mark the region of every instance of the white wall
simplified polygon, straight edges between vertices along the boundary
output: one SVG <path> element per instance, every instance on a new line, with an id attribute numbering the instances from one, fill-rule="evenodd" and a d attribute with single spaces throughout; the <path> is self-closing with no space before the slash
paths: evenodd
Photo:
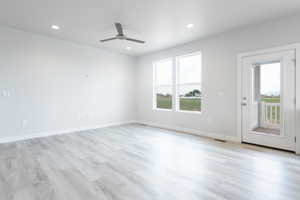
<path id="1" fill-rule="evenodd" d="M 137 63 L 135 58 L 94 48 L 8 28 L 0 26 L 0 138 L 24 136 L 39 133 L 97 126 L 104 124 L 138 119 L 140 121 L 156 123 L 170 127 L 178 127 L 206 132 L 233 138 L 236 134 L 236 57 L 238 53 L 277 46 L 300 42 L 300 15 L 283 19 L 222 34 L 159 52 L 140 57 Z M 203 61 L 203 111 L 201 115 L 184 113 L 177 113 L 152 110 L 152 61 L 168 57 L 190 53 L 198 50 L 202 51 Z M 3 95 L 4 90 L 9 92 L 10 96 Z M 23 119 L 28 122 L 23 124 Z"/>
<path id="2" fill-rule="evenodd" d="M 261 25 L 248 27 L 201 40 L 184 45 L 141 57 L 138 62 L 138 94 L 139 98 L 138 105 L 138 120 L 144 122 L 160 124 L 169 127 L 177 127 L 221 135 L 231 138 L 236 136 L 236 121 L 237 75 L 236 68 L 237 58 L 237 54 L 248 51 L 300 42 L 300 28 L 299 23 L 300 19 L 300 15 L 279 20 L 275 20 Z M 152 110 L 152 62 L 163 58 L 190 53 L 196 51 L 202 51 L 203 63 L 203 111 L 201 115 L 184 113 L 180 113 Z"/>
<path id="3" fill-rule="evenodd" d="M 102 125 L 103 124 L 126 121 L 135 119 L 134 83 L 135 81 L 135 59 L 131 57 L 55 39 L 3 27 L 0 27 L 0 129 L 0 138 L 14 137 L 23 136 L 51 131 L 57 131 Z M 9 98 L 5 93 L 6 90 L 10 93 Z M 24 124 L 22 120 L 26 120 Z"/>

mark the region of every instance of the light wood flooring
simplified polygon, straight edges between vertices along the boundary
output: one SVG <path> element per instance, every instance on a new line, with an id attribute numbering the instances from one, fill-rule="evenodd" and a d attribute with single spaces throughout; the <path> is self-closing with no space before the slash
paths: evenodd
<path id="1" fill-rule="evenodd" d="M 162 129 L 133 124 L 75 133 L 44 138 L 35 139 L 0 145 L 0 200 L 7 200 L 203 200 L 292 200 L 300 200 L 300 157 L 290 153 L 247 145 L 219 142 L 209 139 Z"/>

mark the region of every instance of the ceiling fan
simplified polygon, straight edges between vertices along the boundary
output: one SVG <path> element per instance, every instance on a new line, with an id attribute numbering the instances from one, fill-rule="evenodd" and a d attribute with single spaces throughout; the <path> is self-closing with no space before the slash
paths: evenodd
<path id="1" fill-rule="evenodd" d="M 101 40 L 99 41 L 104 42 L 105 42 L 118 39 L 121 40 L 127 40 L 133 42 L 142 43 L 142 44 L 146 42 L 144 41 L 135 39 L 127 37 L 128 36 L 124 35 L 123 30 L 123 28 L 121 24 L 120 23 L 116 23 L 114 24 L 117 30 L 118 34 L 114 37 Z"/>

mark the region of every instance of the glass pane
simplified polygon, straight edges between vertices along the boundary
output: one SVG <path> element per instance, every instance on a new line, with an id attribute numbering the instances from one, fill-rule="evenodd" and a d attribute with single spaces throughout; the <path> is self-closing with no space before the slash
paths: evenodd
<path id="1" fill-rule="evenodd" d="M 280 101 L 280 78 L 281 80 L 280 73 L 280 63 L 278 62 L 279 63 L 265 64 L 261 65 L 260 68 L 260 92 L 262 96 L 262 101 L 267 102 L 279 103 Z"/>
<path id="2" fill-rule="evenodd" d="M 170 86 L 166 86 L 164 87 L 158 87 L 156 93 L 156 102 L 157 108 L 164 109 L 172 109 L 172 87 Z"/>
<path id="3" fill-rule="evenodd" d="M 263 64 L 256 66 L 253 70 L 253 96 L 255 100 L 251 108 L 251 118 L 253 126 L 253 131 L 257 132 L 261 132 L 267 134 L 280 135 L 280 100 L 281 68 L 280 70 L 281 62 L 276 62 L 274 63 Z"/>
<path id="4" fill-rule="evenodd" d="M 192 83 L 201 83 L 201 75 L 202 77 L 201 70 L 202 65 L 201 62 L 201 56 L 199 53 L 198 55 L 188 56 L 179 58 L 178 62 L 179 66 L 179 84 Z"/>
<path id="5" fill-rule="evenodd" d="M 189 86 L 191 85 L 185 86 L 187 85 L 181 85 L 183 86 L 179 86 L 179 108 L 180 110 L 189 111 L 201 111 L 201 85 L 195 85 Z"/>
<path id="6" fill-rule="evenodd" d="M 155 65 L 156 71 L 156 75 L 155 80 L 156 78 L 156 84 L 157 86 L 162 85 L 172 85 L 172 72 L 173 64 L 172 60 L 166 60 L 158 62 Z"/>

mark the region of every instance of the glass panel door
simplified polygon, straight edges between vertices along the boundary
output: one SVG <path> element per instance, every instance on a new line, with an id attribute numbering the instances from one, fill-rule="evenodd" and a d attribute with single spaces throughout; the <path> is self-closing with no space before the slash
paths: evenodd
<path id="1" fill-rule="evenodd" d="M 245 142 L 289 150 L 295 150 L 295 66 L 295 50 L 285 50 L 287 51 L 272 52 L 259 55 L 248 56 L 242 59 L 243 64 L 242 73 L 242 141 Z"/>
<path id="2" fill-rule="evenodd" d="M 253 69 L 252 73 L 253 81 L 252 85 L 254 94 L 253 95 L 253 102 L 252 113 L 255 113 L 252 118 L 253 122 L 253 131 L 268 134 L 278 135 L 279 136 L 281 132 L 280 129 L 281 119 L 280 121 L 281 112 L 280 106 L 281 98 L 281 61 L 275 61 L 275 62 L 260 64 L 256 64 Z"/>

